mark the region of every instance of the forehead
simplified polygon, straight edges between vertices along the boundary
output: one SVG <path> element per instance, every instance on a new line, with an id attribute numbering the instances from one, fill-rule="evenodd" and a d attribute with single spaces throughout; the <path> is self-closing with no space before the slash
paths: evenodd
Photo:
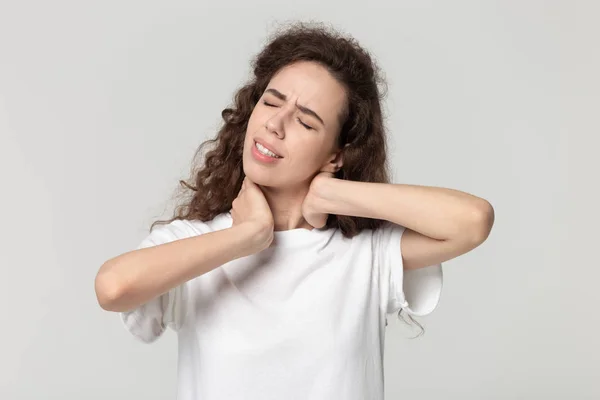
<path id="1" fill-rule="evenodd" d="M 325 121 L 326 125 L 339 123 L 339 118 L 343 113 L 346 101 L 346 92 L 344 88 L 329 72 L 325 67 L 313 62 L 300 62 L 286 66 L 274 75 L 267 88 L 274 88 L 287 96 L 289 100 L 310 108 L 319 114 Z"/>

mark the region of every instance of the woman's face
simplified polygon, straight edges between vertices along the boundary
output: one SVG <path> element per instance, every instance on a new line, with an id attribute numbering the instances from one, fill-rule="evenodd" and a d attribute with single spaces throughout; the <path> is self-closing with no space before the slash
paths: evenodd
<path id="1" fill-rule="evenodd" d="M 315 62 L 299 62 L 282 68 L 271 80 L 252 113 L 248 123 L 243 152 L 243 166 L 245 174 L 253 181 L 259 185 L 278 188 L 308 186 L 313 177 L 321 171 L 335 172 L 337 166 L 342 166 L 338 156 L 337 137 L 341 128 L 341 119 L 346 106 L 346 92 L 343 86 L 335 80 L 325 68 Z M 275 153 L 278 157 L 260 152 L 265 150 L 260 144 Z"/>

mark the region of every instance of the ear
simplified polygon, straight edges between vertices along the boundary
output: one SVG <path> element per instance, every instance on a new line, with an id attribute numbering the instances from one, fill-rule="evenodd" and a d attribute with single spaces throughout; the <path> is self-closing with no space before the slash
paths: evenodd
<path id="1" fill-rule="evenodd" d="M 341 169 L 343 165 L 343 161 L 342 150 L 340 149 L 333 154 L 328 161 L 320 170 L 322 172 L 329 172 L 334 174 Z M 345 147 L 348 145 L 344 146 Z"/>

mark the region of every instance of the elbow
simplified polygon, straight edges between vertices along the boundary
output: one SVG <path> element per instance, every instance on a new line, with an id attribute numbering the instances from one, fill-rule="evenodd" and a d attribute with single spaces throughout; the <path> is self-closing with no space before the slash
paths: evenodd
<path id="1" fill-rule="evenodd" d="M 94 284 L 96 296 L 99 306 L 106 311 L 120 311 L 118 304 L 123 292 L 121 286 L 111 273 L 107 271 L 108 267 L 105 263 L 96 276 Z"/>
<path id="2" fill-rule="evenodd" d="M 472 214 L 472 219 L 470 233 L 471 240 L 475 246 L 477 246 L 484 242 L 489 237 L 495 220 L 495 214 L 493 206 L 488 201 L 481 199 L 480 203 L 475 208 Z"/>

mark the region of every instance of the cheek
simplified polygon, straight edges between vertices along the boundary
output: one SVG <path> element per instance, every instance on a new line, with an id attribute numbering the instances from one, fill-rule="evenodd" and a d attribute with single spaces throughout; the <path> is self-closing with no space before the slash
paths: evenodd
<path id="1" fill-rule="evenodd" d="M 298 169 L 298 171 L 303 171 L 304 174 L 313 172 L 317 169 L 320 168 L 324 161 L 323 160 L 325 156 L 322 153 L 323 144 L 315 141 L 300 141 L 295 143 L 288 143 L 289 149 L 294 149 L 289 153 L 292 158 L 290 161 L 293 167 Z"/>
<path id="2" fill-rule="evenodd" d="M 253 112 L 249 118 L 245 134 L 245 146 L 250 145 L 249 141 L 252 134 L 256 132 L 258 129 L 259 125 L 257 121 L 259 120 L 258 116 L 257 114 Z"/>
<path id="3" fill-rule="evenodd" d="M 255 107 L 253 111 L 250 116 L 248 123 L 248 129 L 252 132 L 251 128 L 252 129 L 256 129 L 261 124 L 260 121 L 262 121 L 264 117 L 262 114 L 260 109 Z"/>

